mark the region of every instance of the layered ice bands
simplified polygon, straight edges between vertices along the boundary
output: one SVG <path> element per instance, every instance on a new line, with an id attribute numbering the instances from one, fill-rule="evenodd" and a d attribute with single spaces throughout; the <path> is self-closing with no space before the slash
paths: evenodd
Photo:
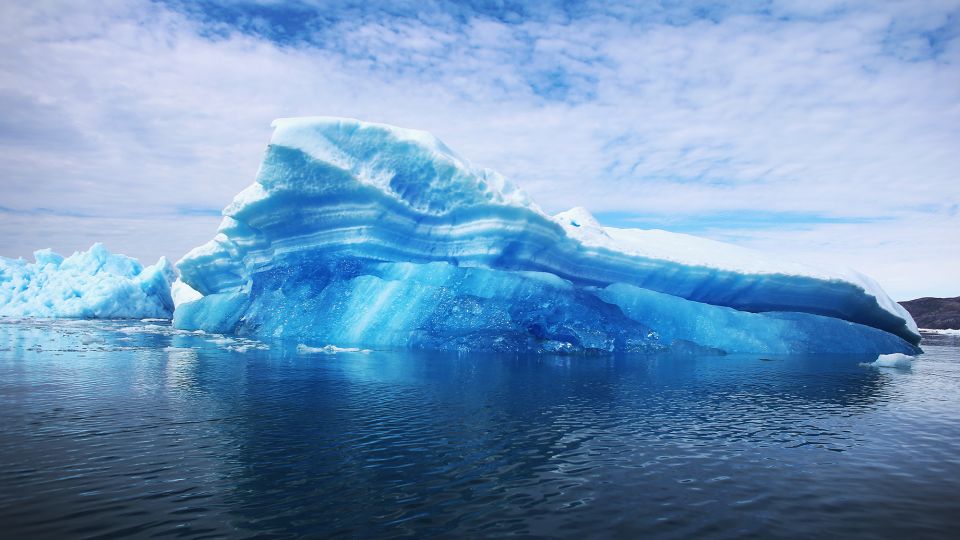
<path id="1" fill-rule="evenodd" d="M 123 255 L 111 254 L 102 244 L 95 244 L 88 251 L 75 253 L 66 258 L 47 249 L 34 252 L 35 262 L 0 257 L 0 316 L 28 318 L 171 318 L 174 308 L 170 287 L 176 276 L 174 266 L 162 257 L 157 264 L 145 268 L 135 259 Z"/>
<path id="2" fill-rule="evenodd" d="M 803 353 L 808 352 L 915 352 L 920 337 L 910 316 L 866 276 L 832 274 L 800 264 L 774 261 L 754 251 L 694 237 L 664 232 L 603 227 L 585 210 L 580 208 L 549 217 L 522 191 L 494 171 L 474 168 L 429 133 L 345 119 L 302 118 L 279 120 L 255 182 L 226 207 L 219 232 L 212 241 L 190 252 L 178 264 L 189 299 L 176 307 L 176 326 L 268 337 L 291 337 L 320 344 L 367 347 L 418 347 L 455 350 L 644 351 L 667 349 L 715 349 L 731 352 Z"/>

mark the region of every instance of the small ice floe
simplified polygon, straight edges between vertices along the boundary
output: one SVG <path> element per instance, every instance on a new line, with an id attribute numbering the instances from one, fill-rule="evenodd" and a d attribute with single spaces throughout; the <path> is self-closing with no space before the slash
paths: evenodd
<path id="1" fill-rule="evenodd" d="M 142 318 L 144 319 L 140 319 L 140 322 L 150 323 L 161 322 L 170 322 L 170 319 L 156 318 Z"/>
<path id="2" fill-rule="evenodd" d="M 943 335 L 960 336 L 960 329 L 920 329 L 920 333 L 936 334 Z"/>
<path id="3" fill-rule="evenodd" d="M 300 343 L 297 347 L 297 352 L 301 354 L 332 354 L 352 352 L 353 353 L 362 353 L 364 354 L 372 352 L 368 349 L 362 349 L 354 347 L 349 347 L 343 348 L 332 345 L 328 345 L 321 347 L 311 347 Z"/>
<path id="4" fill-rule="evenodd" d="M 899 353 L 880 355 L 873 363 L 863 363 L 860 365 L 864 366 L 880 368 L 880 367 L 891 368 L 908 369 L 910 368 L 915 357 Z"/>
<path id="5" fill-rule="evenodd" d="M 229 350 L 240 353 L 244 353 L 253 350 L 267 350 L 270 348 L 268 344 L 252 340 L 239 340 L 238 344 L 226 347 Z"/>
<path id="6" fill-rule="evenodd" d="M 141 326 L 129 326 L 116 329 L 116 331 L 124 334 L 147 333 L 164 334 L 169 333 L 169 327 L 152 324 L 148 324 Z"/>
<path id="7" fill-rule="evenodd" d="M 270 346 L 265 343 L 252 339 L 237 337 L 230 337 L 219 334 L 208 334 L 207 341 L 224 349 L 240 353 L 244 353 L 253 350 L 268 350 Z"/>

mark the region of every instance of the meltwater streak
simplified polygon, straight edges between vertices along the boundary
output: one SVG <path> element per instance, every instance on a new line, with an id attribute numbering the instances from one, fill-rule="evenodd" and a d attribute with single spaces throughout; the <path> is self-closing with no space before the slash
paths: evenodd
<path id="1" fill-rule="evenodd" d="M 862 367 L 864 356 L 644 356 L 578 357 L 371 353 L 303 354 L 294 343 L 268 343 L 177 330 L 158 322 L 1 321 L 0 337 L 0 522 L 10 537 L 170 537 L 199 538 L 308 535 L 481 537 L 513 533 L 527 537 L 773 538 L 826 536 L 847 538 L 944 537 L 960 526 L 960 391 L 960 339 L 932 335 L 924 341 L 925 353 L 905 368 Z"/>

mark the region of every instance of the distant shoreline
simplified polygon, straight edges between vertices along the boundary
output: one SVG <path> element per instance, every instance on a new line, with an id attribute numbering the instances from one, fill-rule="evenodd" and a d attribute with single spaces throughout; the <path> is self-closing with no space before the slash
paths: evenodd
<path id="1" fill-rule="evenodd" d="M 960 329 L 960 297 L 944 298 L 925 297 L 900 303 L 911 315 L 922 330 L 928 331 Z"/>

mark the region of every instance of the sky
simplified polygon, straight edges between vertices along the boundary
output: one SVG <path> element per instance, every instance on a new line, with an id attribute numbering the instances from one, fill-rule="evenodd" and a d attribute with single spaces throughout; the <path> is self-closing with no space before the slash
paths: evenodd
<path id="1" fill-rule="evenodd" d="M 254 178 L 275 118 L 310 115 L 343 116 L 428 130 L 476 166 L 493 168 L 511 178 L 550 213 L 584 205 L 605 225 L 663 229 L 705 236 L 819 266 L 855 268 L 876 278 L 895 299 L 960 295 L 960 1 L 547 2 L 181 1 L 118 0 L 59 2 L 13 0 L 0 5 L 0 256 L 29 258 L 34 249 L 49 247 L 67 254 L 101 240 L 110 249 L 152 262 L 163 254 L 174 261 L 214 236 L 222 208 Z"/>

